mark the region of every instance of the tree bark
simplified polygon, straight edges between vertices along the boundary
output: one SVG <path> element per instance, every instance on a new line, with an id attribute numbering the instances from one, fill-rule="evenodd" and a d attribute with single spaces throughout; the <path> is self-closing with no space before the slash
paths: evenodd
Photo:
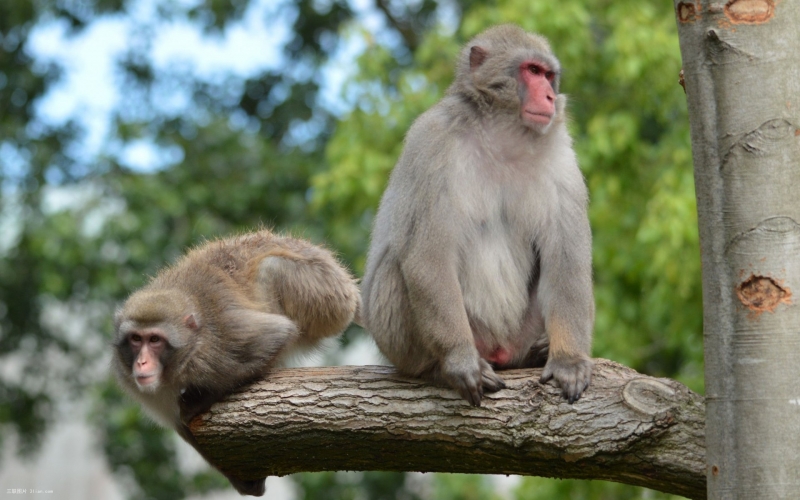
<path id="1" fill-rule="evenodd" d="M 703 273 L 705 368 L 707 406 L 708 490 L 710 499 L 755 499 L 796 498 L 800 489 L 800 454 L 797 450 L 800 433 L 800 309 L 794 306 L 793 293 L 800 285 L 800 63 L 800 3 L 768 0 L 675 1 L 691 127 Z"/>
<path id="2" fill-rule="evenodd" d="M 705 498 L 704 399 L 676 381 L 647 377 L 612 361 L 598 360 L 591 385 L 579 402 L 569 406 L 552 384 L 539 385 L 540 369 L 501 371 L 508 388 L 485 396 L 482 407 L 471 407 L 453 391 L 398 375 L 392 367 L 332 367 L 276 370 L 268 379 L 241 389 L 194 419 L 189 426 L 200 450 L 219 470 L 238 479 L 250 480 L 305 471 L 356 470 L 413 471 L 532 475 L 561 478 L 602 479 L 637 485 L 694 498 Z"/>

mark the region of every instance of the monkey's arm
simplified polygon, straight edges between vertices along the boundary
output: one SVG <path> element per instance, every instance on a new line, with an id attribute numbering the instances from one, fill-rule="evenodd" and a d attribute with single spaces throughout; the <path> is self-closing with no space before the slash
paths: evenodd
<path id="1" fill-rule="evenodd" d="M 594 305 L 591 270 L 591 232 L 585 212 L 585 205 L 579 197 L 570 197 L 562 206 L 557 219 L 545 243 L 540 248 L 542 267 L 538 292 L 542 303 L 546 329 L 549 339 L 549 356 L 540 381 L 555 380 L 570 403 L 578 399 L 590 382 L 592 367 L 590 357 L 592 331 L 594 320 Z"/>
<path id="2" fill-rule="evenodd" d="M 284 314 L 297 323 L 301 331 L 300 343 L 312 345 L 322 338 L 336 335 L 345 329 L 353 319 L 360 303 L 360 296 L 355 282 L 338 264 L 330 253 L 317 247 L 308 246 L 296 252 L 286 249 L 276 249 L 265 255 L 258 266 L 257 281 L 256 285 L 265 293 L 273 292 Z"/>
<path id="3" fill-rule="evenodd" d="M 453 222 L 435 223 L 446 220 L 439 209 L 437 217 L 429 217 L 416 223 L 405 258 L 401 263 L 401 271 L 408 295 L 413 321 L 419 339 L 438 360 L 433 376 L 444 380 L 473 406 L 480 406 L 483 390 L 494 391 L 504 388 L 504 383 L 494 372 L 490 365 L 480 357 L 476 347 L 467 315 L 457 274 L 457 254 L 458 242 L 454 241 Z"/>

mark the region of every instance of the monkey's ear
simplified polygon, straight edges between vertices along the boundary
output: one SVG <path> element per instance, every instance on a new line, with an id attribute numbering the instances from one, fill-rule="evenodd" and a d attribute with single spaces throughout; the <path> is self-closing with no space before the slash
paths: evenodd
<path id="1" fill-rule="evenodd" d="M 488 56 L 488 52 L 483 48 L 479 46 L 472 46 L 470 50 L 470 55 L 469 59 L 470 65 L 470 69 L 474 70 L 482 65 Z"/>
<path id="2" fill-rule="evenodd" d="M 199 326 L 197 319 L 196 320 L 194 313 L 186 315 L 183 319 L 184 323 L 186 327 L 192 330 L 196 330 L 200 327 Z"/>

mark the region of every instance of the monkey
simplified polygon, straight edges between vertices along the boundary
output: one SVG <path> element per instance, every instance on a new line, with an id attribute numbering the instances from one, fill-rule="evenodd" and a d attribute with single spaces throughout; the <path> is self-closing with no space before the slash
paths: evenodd
<path id="1" fill-rule="evenodd" d="M 354 279 L 338 262 L 330 251 L 302 240 L 278 235 L 264 229 L 234 237 L 208 242 L 191 250 L 172 266 L 161 271 L 145 286 L 132 294 L 114 315 L 115 335 L 113 370 L 121 387 L 136 400 L 157 423 L 174 429 L 203 455 L 187 426 L 192 419 L 238 387 L 263 377 L 289 353 L 314 347 L 324 338 L 339 335 L 350 323 L 360 306 L 360 294 Z M 227 477 L 240 494 L 260 496 L 265 492 L 265 479 L 245 480 Z"/>
<path id="2" fill-rule="evenodd" d="M 588 218 L 588 191 L 565 124 L 566 95 L 558 94 L 561 68 L 546 39 L 514 25 L 498 25 L 476 36 L 461 50 L 454 80 L 442 100 L 418 117 L 407 132 L 402 154 L 394 167 L 375 216 L 362 287 L 362 317 L 381 352 L 403 374 L 427 379 L 456 390 L 468 403 L 479 407 L 485 392 L 495 392 L 506 386 L 494 369 L 543 367 L 540 384 L 553 380 L 569 404 L 576 402 L 590 383 L 593 362 L 590 357 L 595 310 L 592 279 L 591 230 Z"/>

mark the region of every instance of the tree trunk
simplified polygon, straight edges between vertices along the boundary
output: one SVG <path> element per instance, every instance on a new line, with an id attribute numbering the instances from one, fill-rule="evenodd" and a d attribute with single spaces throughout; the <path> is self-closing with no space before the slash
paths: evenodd
<path id="1" fill-rule="evenodd" d="M 687 2 L 675 1 L 689 107 L 702 257 L 707 410 L 708 484 L 709 499 L 797 498 L 800 491 L 800 388 L 800 309 L 794 306 L 792 296 L 800 283 L 800 47 L 800 3 L 791 1 L 745 0 Z"/>
<path id="2" fill-rule="evenodd" d="M 248 480 L 303 471 L 354 470 L 415 471 L 532 475 L 563 478 L 602 479 L 643 486 L 692 498 L 705 498 L 703 398 L 674 380 L 647 377 L 621 365 L 598 359 L 592 383 L 582 398 L 572 406 L 566 403 L 555 386 L 538 384 L 541 369 L 501 371 L 508 388 L 485 396 L 482 407 L 471 407 L 453 391 L 400 376 L 390 367 L 333 367 L 277 370 L 265 380 L 232 394 L 192 421 L 189 427 L 199 448 L 216 467 L 234 478 Z"/>

